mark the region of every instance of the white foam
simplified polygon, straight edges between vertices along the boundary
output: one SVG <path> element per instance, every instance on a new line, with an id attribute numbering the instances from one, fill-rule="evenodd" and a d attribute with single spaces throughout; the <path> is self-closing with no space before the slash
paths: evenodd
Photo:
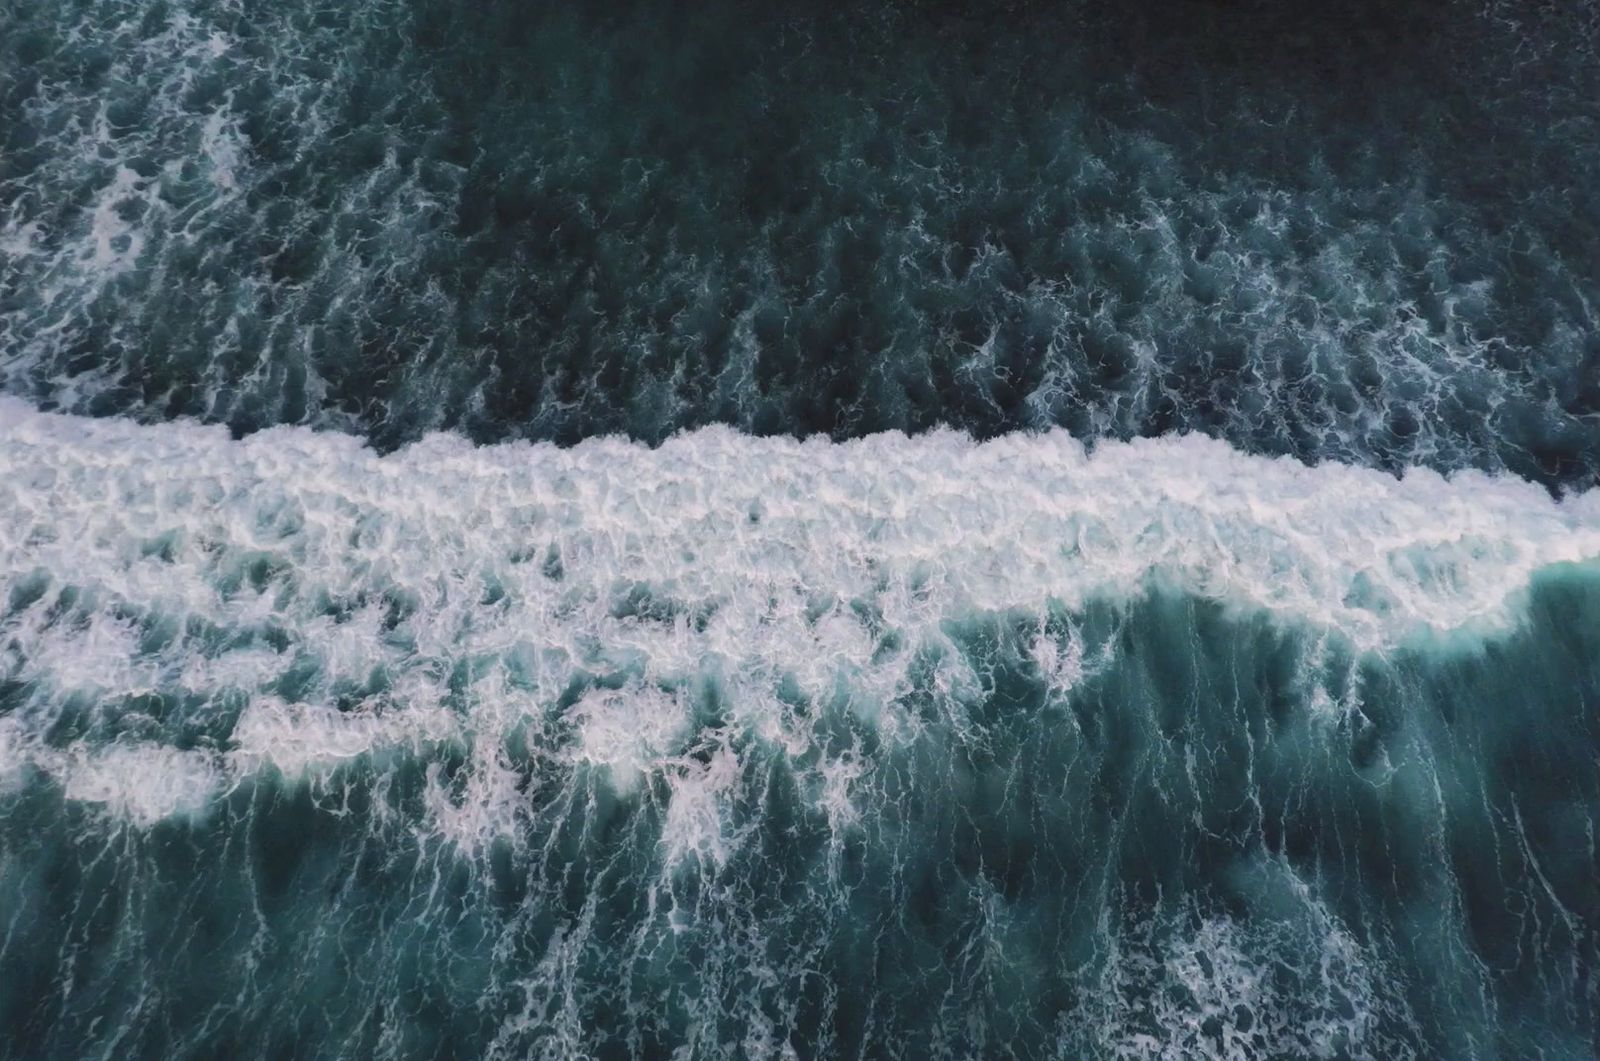
<path id="1" fill-rule="evenodd" d="M 679 764 L 667 774 L 671 795 L 660 840 L 667 866 L 675 867 L 692 862 L 704 867 L 721 868 L 743 840 L 730 825 L 728 804 L 739 779 L 740 765 L 733 750 L 724 745 L 716 749 L 706 762 L 691 761 Z"/>
<path id="2" fill-rule="evenodd" d="M 652 689 L 603 690 L 581 700 L 569 717 L 580 727 L 575 759 L 607 770 L 615 788 L 622 792 L 636 791 L 646 771 L 675 753 L 690 730 L 690 712 L 683 700 Z"/>
<path id="3" fill-rule="evenodd" d="M 518 443 L 484 448 L 444 435 L 381 457 L 350 437 L 280 427 L 235 442 L 221 429 L 185 423 L 151 426 L 42 413 L 0 398 L 0 579 L 11 588 L 44 577 L 43 594 L 4 623 L 17 647 L 7 670 L 34 690 L 27 726 L 38 733 L 69 695 L 90 693 L 106 703 L 151 689 L 247 698 L 221 769 L 241 773 L 273 766 L 292 778 L 316 775 L 381 747 L 466 739 L 481 812 L 503 822 L 514 793 L 489 782 L 509 731 L 553 711 L 575 682 L 605 680 L 565 711 L 571 746 L 542 752 L 602 767 L 619 790 L 632 791 L 651 770 L 670 775 L 683 855 L 719 858 L 706 803 L 724 791 L 679 763 L 692 700 L 713 697 L 733 724 L 797 757 L 814 745 L 811 718 L 793 704 L 840 706 L 876 726 L 889 741 L 924 724 L 897 701 L 914 680 L 913 660 L 936 661 L 932 682 L 957 713 L 979 683 L 948 635 L 948 622 L 983 613 L 1058 613 L 1097 598 L 1130 598 L 1157 581 L 1381 652 L 1418 638 L 1489 635 L 1516 622 L 1532 574 L 1546 565 L 1600 559 L 1600 491 L 1557 501 L 1523 480 L 1415 470 L 1398 479 L 1373 470 L 1251 457 L 1199 436 L 1084 447 L 1062 432 L 977 443 L 952 431 L 841 442 L 756 439 L 715 427 L 676 437 L 657 449 L 610 438 L 566 448 Z M 1098 666 L 1072 634 L 1032 645 L 1046 679 L 1064 692 Z M 849 773 L 827 758 L 809 784 L 850 827 Z"/>
<path id="4" fill-rule="evenodd" d="M 67 799 L 104 806 L 108 811 L 135 824 L 147 826 L 168 817 L 198 814 L 207 806 L 221 784 L 223 776 L 212 755 L 199 751 L 183 751 L 159 745 L 115 743 L 104 749 L 88 753 L 77 749 L 71 754 L 39 753 L 34 762 L 59 778 Z"/>
<path id="5" fill-rule="evenodd" d="M 378 750 L 407 745 L 417 748 L 449 739 L 457 731 L 452 717 L 436 705 L 411 701 L 402 713 L 368 709 L 344 713 L 324 704 L 290 704 L 272 695 L 256 695 L 233 728 L 230 761 L 239 770 L 249 772 L 270 765 L 292 781 L 330 772 L 351 761 Z"/>
<path id="6" fill-rule="evenodd" d="M 28 759 L 25 748 L 26 736 L 18 719 L 8 716 L 0 718 L 0 796 L 15 790 L 23 778 Z"/>

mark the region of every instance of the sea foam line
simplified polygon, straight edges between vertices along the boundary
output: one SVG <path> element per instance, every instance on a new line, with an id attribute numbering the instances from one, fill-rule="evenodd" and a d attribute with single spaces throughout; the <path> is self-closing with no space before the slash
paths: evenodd
<path id="1" fill-rule="evenodd" d="M 1199 435 L 1084 446 L 1063 432 L 975 441 L 951 431 L 833 441 L 746 437 L 726 428 L 703 428 L 653 448 L 609 437 L 567 448 L 523 443 L 482 447 L 442 434 L 384 456 L 349 436 L 278 427 L 234 442 L 223 429 L 182 422 L 155 426 L 46 413 L 0 398 L 0 577 L 6 588 L 4 676 L 29 692 L 0 737 L 13 777 L 23 762 L 57 777 L 67 791 L 146 821 L 203 804 L 196 792 L 269 765 L 292 777 L 314 774 L 377 748 L 467 740 L 486 802 L 502 799 L 493 749 L 508 730 L 570 695 L 578 675 L 609 675 L 565 711 L 576 736 L 550 756 L 606 769 L 622 792 L 682 751 L 698 691 L 713 683 L 747 730 L 800 752 L 812 738 L 785 703 L 843 701 L 891 735 L 910 723 L 894 706 L 921 661 L 937 660 L 933 684 L 958 704 L 976 683 L 949 638 L 948 622 L 994 613 L 1040 615 L 1037 662 L 1065 690 L 1091 665 L 1073 639 L 1045 635 L 1045 618 L 1098 600 L 1135 598 L 1157 584 L 1326 633 L 1365 653 L 1450 635 L 1473 639 L 1511 627 L 1536 570 L 1600 558 L 1600 490 L 1559 499 L 1514 478 L 1413 470 L 1399 478 L 1362 468 L 1250 456 Z M 134 799 L 123 791 L 147 761 L 172 772 L 177 759 L 147 742 L 66 755 L 42 736 L 62 712 L 151 694 L 243 704 L 224 745 L 190 752 L 196 779 Z M 819 783 L 848 820 L 847 763 L 829 761 Z"/>

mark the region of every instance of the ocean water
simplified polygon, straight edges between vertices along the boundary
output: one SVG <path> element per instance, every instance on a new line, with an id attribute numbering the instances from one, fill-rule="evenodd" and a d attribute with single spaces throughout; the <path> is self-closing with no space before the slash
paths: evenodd
<path id="1" fill-rule="evenodd" d="M 410 0 L 0 0 L 0 1058 L 523 1057 L 1593 1058 L 1600 1033 L 1600 13 L 1587 3 L 1200 0 L 772 5 Z"/>
<path id="2" fill-rule="evenodd" d="M 357 430 L 387 449 L 435 429 L 561 441 L 618 431 L 654 443 L 678 429 L 721 421 L 758 434 L 848 435 L 952 425 L 982 436 L 1058 425 L 1085 439 L 1201 430 L 1252 451 L 1375 465 L 1501 468 L 1563 488 L 1591 483 L 1599 467 L 1600 349 L 1596 347 L 1600 65 L 1592 4 L 1336 1 L 1309 7 L 1256 0 L 978 4 L 629 2 L 584 7 L 527 0 L 311 1 L 10 0 L 0 18 L 1 341 L 4 389 L 68 411 L 219 420 L 240 431 L 291 422 Z"/>

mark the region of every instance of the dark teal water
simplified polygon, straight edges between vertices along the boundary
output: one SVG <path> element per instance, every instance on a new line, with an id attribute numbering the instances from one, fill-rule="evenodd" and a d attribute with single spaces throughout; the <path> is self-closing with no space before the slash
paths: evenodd
<path id="1" fill-rule="evenodd" d="M 215 419 L 244 432 L 278 422 L 348 427 L 389 448 L 433 428 L 567 441 L 614 430 L 654 441 L 681 427 L 723 421 L 757 433 L 854 435 L 951 423 L 982 435 L 1059 424 L 1086 438 L 1202 430 L 1254 451 L 1382 465 L 1504 468 L 1552 485 L 1584 486 L 1600 471 L 1600 334 L 1594 298 L 1600 271 L 1600 65 L 1594 8 L 1580 3 L 1223 2 L 946 4 L 610 4 L 591 10 L 525 0 L 310 3 L 10 1 L 0 15 L 0 193 L 6 205 L 0 296 L 5 389 L 69 411 Z"/>
<path id="2" fill-rule="evenodd" d="M 1600 1023 L 1600 12 L 1588 3 L 1167 2 L 738 4 L 255 0 L 0 0 L 0 1058 L 538 1057 L 1593 1058 Z"/>
<path id="3" fill-rule="evenodd" d="M 1101 446 L 1090 456 L 1065 433 L 974 442 L 954 433 L 801 443 L 702 430 L 653 449 L 621 440 L 487 447 L 442 435 L 382 457 L 347 436 L 280 428 L 232 442 L 223 429 L 46 415 L 0 399 L 0 553 L 6 575 L 0 696 L 0 1044 L 10 1056 L 865 1056 L 1584 1057 L 1595 1034 L 1600 788 L 1600 492 L 1555 501 L 1536 483 L 1267 460 L 1197 436 Z"/>
<path id="4" fill-rule="evenodd" d="M 696 1055 L 1130 1056 L 1228 1057 L 1586 1056 L 1594 1033 L 1596 736 L 1600 725 L 1600 589 L 1591 576 L 1541 583 L 1525 631 L 1447 660 L 1407 653 L 1383 662 L 1322 661 L 1360 706 L 1326 726 L 1303 703 L 1307 648 L 1291 635 L 1162 595 L 1080 616 L 1088 643 L 1116 660 L 1066 698 L 1053 696 L 1025 646 L 1034 630 L 999 618 L 962 624 L 952 636 L 981 676 L 978 695 L 951 718 L 930 680 L 912 681 L 899 706 L 927 720 L 915 739 L 894 747 L 839 705 L 812 704 L 817 748 L 795 761 L 727 718 L 714 693 L 697 699 L 683 770 L 714 771 L 724 755 L 740 763 L 722 798 L 733 850 L 674 866 L 662 856 L 679 798 L 670 774 L 621 796 L 594 770 L 552 765 L 540 749 L 560 743 L 560 717 L 535 718 L 507 734 L 499 756 L 519 799 L 515 834 L 469 857 L 420 831 L 437 786 L 460 795 L 473 785 L 469 756 L 454 747 L 341 767 L 315 788 L 258 777 L 227 791 L 203 820 L 121 829 L 42 783 L 7 800 L 0 891 L 10 919 L 2 1011 L 13 1056 L 77 1056 L 88 1043 L 123 1056 L 664 1056 L 681 1047 Z M 807 773 L 844 748 L 861 764 L 859 820 L 844 831 L 815 805 Z"/>

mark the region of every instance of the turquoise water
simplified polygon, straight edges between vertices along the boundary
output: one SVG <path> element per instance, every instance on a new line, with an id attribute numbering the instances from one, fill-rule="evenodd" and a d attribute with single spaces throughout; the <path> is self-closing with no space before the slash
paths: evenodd
<path id="1" fill-rule="evenodd" d="M 537 2 L 0 2 L 0 1057 L 1593 1057 L 1600 1021 L 1600 321 L 1600 16 L 1583 4 L 1145 3 L 683 5 L 654 0 L 585 10 Z"/>

